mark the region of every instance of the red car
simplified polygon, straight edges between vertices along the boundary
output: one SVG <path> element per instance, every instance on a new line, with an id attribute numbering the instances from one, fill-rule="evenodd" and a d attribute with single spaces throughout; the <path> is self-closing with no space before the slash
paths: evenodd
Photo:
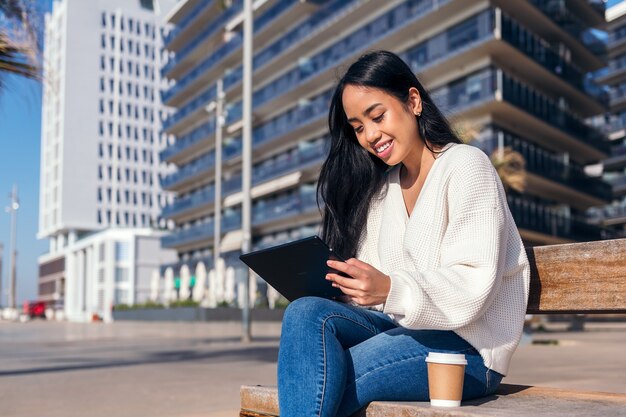
<path id="1" fill-rule="evenodd" d="M 46 306 L 45 302 L 39 301 L 25 301 L 23 307 L 23 313 L 31 318 L 46 318 L 45 313 Z"/>

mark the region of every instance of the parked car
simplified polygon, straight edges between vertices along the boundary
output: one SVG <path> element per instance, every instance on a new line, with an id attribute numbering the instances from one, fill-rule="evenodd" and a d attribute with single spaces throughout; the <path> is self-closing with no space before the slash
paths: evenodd
<path id="1" fill-rule="evenodd" d="M 46 306 L 45 302 L 41 301 L 25 301 L 23 307 L 23 313 L 31 318 L 46 318 L 45 312 Z"/>

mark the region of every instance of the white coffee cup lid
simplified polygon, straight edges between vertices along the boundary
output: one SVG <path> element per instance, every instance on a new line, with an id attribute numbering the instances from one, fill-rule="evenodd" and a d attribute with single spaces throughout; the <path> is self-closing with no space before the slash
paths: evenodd
<path id="1" fill-rule="evenodd" d="M 451 364 L 458 365 L 467 365 L 467 361 L 464 354 L 454 354 L 433 352 L 429 352 L 428 357 L 424 360 L 431 363 Z"/>

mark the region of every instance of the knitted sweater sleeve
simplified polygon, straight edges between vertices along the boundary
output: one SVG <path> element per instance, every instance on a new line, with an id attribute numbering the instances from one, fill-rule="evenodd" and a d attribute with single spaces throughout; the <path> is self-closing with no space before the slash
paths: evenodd
<path id="1" fill-rule="evenodd" d="M 503 191 L 495 170 L 485 154 L 476 152 L 469 158 L 451 166 L 448 177 L 440 191 L 445 196 L 442 213 L 433 213 L 433 216 L 447 216 L 447 222 L 443 219 L 442 236 L 435 237 L 433 244 L 439 244 L 439 262 L 435 262 L 437 269 L 419 271 L 399 270 L 390 272 L 391 288 L 384 306 L 384 312 L 392 315 L 401 326 L 409 328 L 452 330 L 468 325 L 481 317 L 493 299 L 499 287 L 506 249 L 504 204 Z"/>

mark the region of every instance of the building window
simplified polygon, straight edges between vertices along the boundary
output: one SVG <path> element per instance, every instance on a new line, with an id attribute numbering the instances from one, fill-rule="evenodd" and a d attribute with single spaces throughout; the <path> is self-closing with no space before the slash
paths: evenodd
<path id="1" fill-rule="evenodd" d="M 119 267 L 115 267 L 115 281 L 118 282 L 127 282 L 128 280 L 128 268 Z"/>
<path id="2" fill-rule="evenodd" d="M 115 243 L 115 260 L 118 261 L 128 261 L 129 259 L 129 253 L 130 247 L 129 242 L 121 241 L 119 241 Z"/>
<path id="3" fill-rule="evenodd" d="M 98 198 L 98 202 L 102 202 L 102 189 L 100 188 L 98 188 L 97 194 Z M 98 218 L 100 219 L 100 213 L 98 210 Z M 101 167 L 99 167 L 100 175 L 101 173 Z M 98 221 L 100 222 L 100 220 Z"/>
<path id="4" fill-rule="evenodd" d="M 101 15 L 101 25 L 102 27 L 106 27 L 106 14 L 104 11 Z"/>
<path id="5" fill-rule="evenodd" d="M 98 210 L 97 213 L 97 222 L 98 224 L 102 224 L 102 215 L 100 210 Z"/>

